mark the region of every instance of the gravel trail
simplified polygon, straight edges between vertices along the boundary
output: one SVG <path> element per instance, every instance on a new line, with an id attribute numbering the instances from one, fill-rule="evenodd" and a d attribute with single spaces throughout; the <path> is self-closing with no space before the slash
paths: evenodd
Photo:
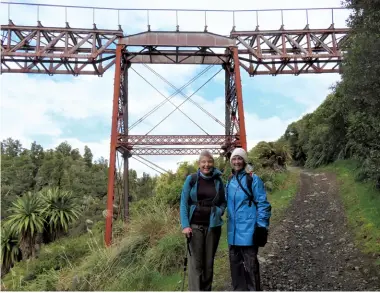
<path id="1" fill-rule="evenodd" d="M 291 291 L 295 290 L 310 291 L 328 291 L 332 290 L 347 291 L 380 291 L 380 272 L 373 266 L 376 256 L 368 256 L 363 254 L 354 246 L 353 237 L 349 230 L 341 201 L 338 195 L 335 177 L 330 174 L 302 171 L 300 179 L 300 188 L 287 211 L 283 220 L 275 225 L 271 231 L 268 244 L 259 253 L 259 261 L 261 265 L 261 276 L 264 291 Z"/>

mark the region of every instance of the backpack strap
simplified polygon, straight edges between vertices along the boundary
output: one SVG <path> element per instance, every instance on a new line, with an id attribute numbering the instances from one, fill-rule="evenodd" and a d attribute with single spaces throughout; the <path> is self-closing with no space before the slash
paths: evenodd
<path id="1" fill-rule="evenodd" d="M 242 185 L 238 176 L 236 176 L 237 180 L 238 183 L 240 187 L 243 191 L 248 197 L 249 201 L 249 207 L 251 207 L 253 201 L 256 207 L 256 203 L 254 200 L 253 190 L 252 189 L 253 179 L 251 175 L 251 174 L 246 173 L 245 175 L 246 177 L 246 184 L 248 188 L 249 191 L 246 190 Z"/>
<path id="2" fill-rule="evenodd" d="M 217 207 L 220 203 L 220 193 L 223 192 L 224 188 L 224 184 L 222 178 L 219 176 L 214 180 L 215 186 L 217 182 L 219 183 L 219 187 L 217 191 L 216 189 L 216 195 L 212 201 L 212 205 L 214 206 L 217 205 Z"/>
<path id="3" fill-rule="evenodd" d="M 193 173 L 192 175 L 191 173 L 190 188 L 192 188 L 194 186 L 197 180 L 197 175 L 198 177 L 197 173 Z"/>
<path id="4" fill-rule="evenodd" d="M 254 203 L 257 208 L 257 204 L 255 200 L 254 199 L 254 195 L 252 185 L 253 187 L 253 173 L 247 173 L 246 176 L 246 183 L 248 187 L 248 190 L 250 194 L 249 199 L 250 201 L 249 206 L 251 206 L 252 202 Z"/>
<path id="5" fill-rule="evenodd" d="M 190 186 L 190 190 L 194 187 L 197 181 L 198 174 L 196 173 L 194 173 L 190 175 L 191 177 L 189 184 Z M 188 203 L 190 206 L 193 202 L 190 196 L 189 197 Z"/>

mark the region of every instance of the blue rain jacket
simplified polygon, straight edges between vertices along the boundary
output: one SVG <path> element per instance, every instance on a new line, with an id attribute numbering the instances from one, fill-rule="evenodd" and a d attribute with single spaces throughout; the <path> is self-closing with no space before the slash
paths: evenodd
<path id="1" fill-rule="evenodd" d="M 191 219 L 196 207 L 197 203 L 198 177 L 199 177 L 200 169 L 197 172 L 197 179 L 193 187 L 190 187 L 191 175 L 188 175 L 184 183 L 181 195 L 180 206 L 180 218 L 182 230 L 183 229 L 191 226 L 190 225 Z M 211 207 L 210 222 L 209 228 L 217 227 L 223 225 L 222 214 L 223 216 L 226 205 L 226 202 L 224 194 L 224 186 L 220 176 L 222 173 L 218 169 L 214 168 L 212 175 L 212 179 L 209 180 L 214 180 L 216 192 L 216 196 L 214 200 L 215 205 Z"/>
<path id="2" fill-rule="evenodd" d="M 248 188 L 245 176 L 251 176 L 243 170 L 231 178 L 227 184 L 226 188 L 227 208 L 227 214 L 228 218 L 227 222 L 228 240 L 228 245 L 249 246 L 254 245 L 253 241 L 253 236 L 256 226 L 268 228 L 271 214 L 271 206 L 267 199 L 267 197 L 264 185 L 262 181 L 257 175 L 253 174 L 253 179 L 252 188 L 254 197 L 254 201 L 250 208 L 248 204 L 250 202 L 248 197 L 238 184 L 236 176 L 239 176 L 239 179 L 243 187 L 249 192 L 249 186 Z"/>

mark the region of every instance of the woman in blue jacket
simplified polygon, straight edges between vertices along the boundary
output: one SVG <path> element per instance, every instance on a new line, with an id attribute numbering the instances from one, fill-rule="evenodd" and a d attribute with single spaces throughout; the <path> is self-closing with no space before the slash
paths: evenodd
<path id="1" fill-rule="evenodd" d="M 228 229 L 228 237 L 230 266 L 233 290 L 238 291 L 261 291 L 259 267 L 257 256 L 259 246 L 264 246 L 266 242 L 270 216 L 271 216 L 271 206 L 267 199 L 266 192 L 262 180 L 256 175 L 250 175 L 248 168 L 248 157 L 246 151 L 241 148 L 236 148 L 231 155 L 230 160 L 233 172 L 233 176 L 229 180 L 226 187 L 227 209 L 228 221 L 227 225 Z"/>
<path id="2" fill-rule="evenodd" d="M 189 291 L 211 291 L 213 276 L 214 257 L 217 249 L 221 233 L 221 227 L 223 223 L 221 217 L 226 206 L 223 183 L 220 177 L 222 173 L 214 167 L 214 160 L 210 152 L 204 151 L 200 154 L 199 161 L 199 168 L 197 173 L 187 176 L 182 190 L 180 206 L 180 216 L 182 231 L 190 240 L 189 245 Z"/>

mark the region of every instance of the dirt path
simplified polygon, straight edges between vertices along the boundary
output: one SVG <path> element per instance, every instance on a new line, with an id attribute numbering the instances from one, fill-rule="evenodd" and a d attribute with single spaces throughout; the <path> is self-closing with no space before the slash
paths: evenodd
<path id="1" fill-rule="evenodd" d="M 289 290 L 317 291 L 342 290 L 347 291 L 362 290 L 369 291 L 380 290 L 380 272 L 376 271 L 372 264 L 374 260 L 365 256 L 354 246 L 351 234 L 346 223 L 342 204 L 338 195 L 334 176 L 323 173 L 319 174 L 303 171 L 301 175 L 300 190 L 286 213 L 284 220 L 276 225 L 271 232 L 269 243 L 260 253 L 261 273 L 264 291 Z"/>

